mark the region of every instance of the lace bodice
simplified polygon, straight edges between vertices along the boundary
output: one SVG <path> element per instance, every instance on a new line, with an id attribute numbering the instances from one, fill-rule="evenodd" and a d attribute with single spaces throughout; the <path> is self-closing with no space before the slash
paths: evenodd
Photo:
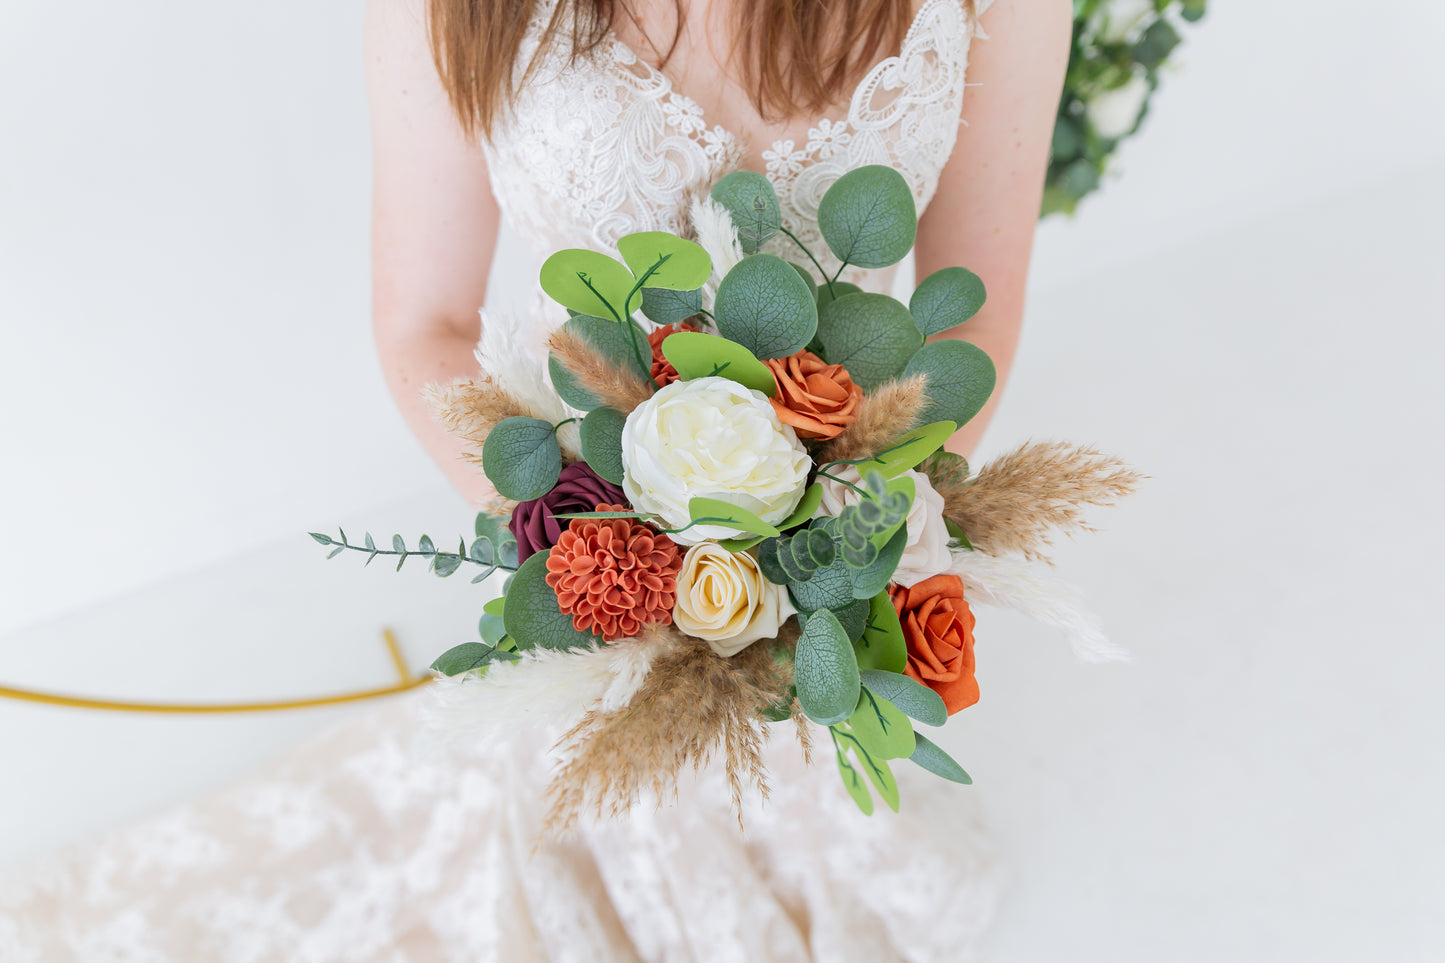
<path id="1" fill-rule="evenodd" d="M 618 238 L 633 231 L 661 230 L 685 234 L 689 201 L 738 164 L 743 151 L 742 134 L 709 123 L 700 105 L 610 34 L 592 55 L 569 65 L 565 51 L 552 50 L 536 65 L 509 118 L 498 127 L 486 149 L 493 189 L 506 219 L 537 255 L 572 246 L 613 253 Z M 969 47 L 978 25 L 962 0 L 923 0 L 898 54 L 875 64 L 843 108 L 811 125 L 805 143 L 781 139 L 761 154 L 779 198 L 784 222 L 832 272 L 838 265 L 819 238 L 816 209 L 826 188 L 846 170 L 869 164 L 891 165 L 909 182 L 920 215 L 928 205 L 957 136 Z M 556 0 L 540 2 L 518 60 L 519 72 L 531 61 Z M 876 287 L 892 272 L 850 269 L 844 278 Z M 806 261 L 790 239 L 778 237 L 766 248 L 796 262 Z M 973 3 L 980 14 L 992 0 Z"/>

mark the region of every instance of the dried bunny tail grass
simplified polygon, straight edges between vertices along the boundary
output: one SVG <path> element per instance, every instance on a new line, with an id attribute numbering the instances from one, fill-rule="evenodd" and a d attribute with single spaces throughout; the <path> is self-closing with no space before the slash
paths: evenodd
<path id="1" fill-rule="evenodd" d="M 474 379 L 456 379 L 446 384 L 429 384 L 423 387 L 423 396 L 433 417 L 444 430 L 466 442 L 460 457 L 481 470 L 484 443 L 492 428 L 505 418 L 517 416 L 537 417 L 535 410 L 513 394 L 486 377 Z"/>
<path id="2" fill-rule="evenodd" d="M 974 548 L 990 554 L 1017 552 L 1030 559 L 1042 559 L 1052 531 L 1091 530 L 1083 521 L 1084 507 L 1110 505 L 1134 491 L 1143 477 L 1119 460 L 1093 449 L 1060 442 L 1029 443 L 988 463 L 973 479 L 945 475 L 932 484 L 945 501 L 944 516 L 964 530 Z"/>
<path id="3" fill-rule="evenodd" d="M 557 438 L 566 463 L 580 459 L 580 442 L 576 423 L 565 423 L 573 414 L 562 401 L 551 384 L 547 368 L 546 335 L 557 327 L 556 305 L 538 290 L 529 311 L 481 311 L 481 337 L 475 350 L 475 356 L 484 374 L 489 380 L 521 401 L 530 411 L 530 416 L 562 426 L 557 431 Z"/>
<path id="4" fill-rule="evenodd" d="M 673 627 L 657 627 L 653 631 L 669 638 L 665 651 L 653 661 L 649 673 L 628 704 L 610 710 L 592 709 L 558 742 L 565 761 L 548 788 L 549 809 L 543 836 L 572 829 L 585 811 L 614 818 L 628 811 L 647 790 L 660 799 L 677 788 L 677 780 L 684 768 L 701 769 L 717 751 L 721 753 L 739 821 L 745 783 L 752 783 L 766 798 L 767 786 L 762 754 L 764 731 L 759 708 L 777 702 L 790 684 L 788 663 L 777 664 L 767 644 L 757 644 L 728 659 L 717 655 L 703 641 L 684 636 Z"/>
<path id="5" fill-rule="evenodd" d="M 1028 615 L 1043 624 L 1060 629 L 1066 634 L 1077 658 L 1087 662 L 1128 661 L 1128 653 L 1105 636 L 1095 615 L 1083 605 L 1082 594 L 1078 588 L 1054 577 L 1047 570 L 1018 554 L 992 555 L 976 551 L 961 550 L 954 553 L 949 571 L 963 581 L 969 602 L 1014 609 Z"/>
<path id="6" fill-rule="evenodd" d="M 575 377 L 581 386 L 604 404 L 624 414 L 629 414 L 652 395 L 654 388 L 632 371 L 614 363 L 597 352 L 593 346 L 575 332 L 562 328 L 553 332 L 548 341 L 548 345 L 559 363 Z M 650 356 L 651 348 L 643 343 L 644 354 Z"/>
<path id="7" fill-rule="evenodd" d="M 448 740 L 474 742 L 476 737 L 493 737 L 522 723 L 560 728 L 574 725 L 581 714 L 591 708 L 609 711 L 626 705 L 642 685 L 653 662 L 673 641 L 663 636 L 649 635 L 596 647 L 561 651 L 537 648 L 523 653 L 518 661 L 493 663 L 482 677 L 464 676 L 438 679 L 432 687 L 434 694 L 426 715 L 430 731 Z"/>
<path id="8" fill-rule="evenodd" d="M 708 254 L 712 263 L 712 272 L 703 289 L 703 306 L 709 310 L 713 309 L 718 284 L 742 259 L 744 255 L 733 220 L 727 210 L 709 196 L 694 198 L 690 207 L 691 224 L 696 240 Z"/>
<path id="9" fill-rule="evenodd" d="M 856 418 L 838 437 L 827 444 L 820 453 L 819 462 L 845 461 L 868 457 L 882 450 L 899 437 L 916 426 L 926 400 L 926 375 L 916 375 L 908 379 L 888 381 L 863 398 Z"/>

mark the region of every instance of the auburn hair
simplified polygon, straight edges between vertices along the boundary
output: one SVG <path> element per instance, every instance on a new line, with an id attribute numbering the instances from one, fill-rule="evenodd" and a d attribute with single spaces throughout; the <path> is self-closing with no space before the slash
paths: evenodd
<path id="1" fill-rule="evenodd" d="M 734 70 L 762 118 L 775 121 L 822 110 L 842 100 L 876 61 L 897 51 L 912 21 L 912 0 L 728 0 L 734 8 L 729 68 Z M 461 126 L 469 137 L 489 136 L 500 116 L 508 109 L 543 54 L 563 44 L 573 64 L 606 42 L 621 4 L 616 0 L 558 0 L 533 58 L 519 74 L 516 70 L 519 48 L 540 0 L 428 0 L 429 42 L 434 62 Z M 678 26 L 659 67 L 665 65 L 675 51 L 685 15 L 681 0 L 675 0 Z"/>

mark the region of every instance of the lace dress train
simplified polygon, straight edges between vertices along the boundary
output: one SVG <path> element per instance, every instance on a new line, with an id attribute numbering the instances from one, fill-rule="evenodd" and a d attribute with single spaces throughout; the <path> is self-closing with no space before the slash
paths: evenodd
<path id="1" fill-rule="evenodd" d="M 639 807 L 623 821 L 589 823 L 564 840 L 538 844 L 548 766 L 546 735 L 532 730 L 477 756 L 439 749 L 426 737 L 422 691 L 361 714 L 239 784 L 52 860 L 0 893 L 0 958 L 10 963 L 69 960 L 162 963 L 346 963 L 699 961 L 871 963 L 969 960 L 995 904 L 991 858 L 974 792 L 900 764 L 903 811 L 863 816 L 845 794 L 827 752 L 807 767 L 788 724 L 780 724 L 768 749 L 773 791 L 766 803 L 748 799 L 741 832 L 720 772 L 684 780 L 677 802 Z"/>

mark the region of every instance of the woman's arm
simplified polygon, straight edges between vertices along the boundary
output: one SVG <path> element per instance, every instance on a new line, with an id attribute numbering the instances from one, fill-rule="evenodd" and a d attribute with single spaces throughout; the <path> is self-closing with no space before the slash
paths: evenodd
<path id="1" fill-rule="evenodd" d="M 386 381 L 408 425 L 454 485 L 474 505 L 493 493 L 483 474 L 459 459 L 462 444 L 434 423 L 420 394 L 424 384 L 477 375 L 473 351 L 479 336 L 479 319 L 497 236 L 499 212 L 491 192 L 483 153 L 463 136 L 435 70 L 427 44 L 425 3 L 418 0 L 369 0 L 366 16 L 365 53 L 373 148 L 372 291 L 373 331 Z"/>
<path id="2" fill-rule="evenodd" d="M 1068 0 L 997 0 L 986 14 L 988 39 L 972 43 L 962 115 L 967 122 L 943 171 L 937 192 L 920 221 L 916 245 L 917 279 L 943 268 L 962 264 L 980 276 L 987 289 L 986 305 L 972 320 L 937 336 L 967 339 L 988 353 L 998 369 L 998 385 L 988 405 L 946 445 L 949 451 L 970 455 L 997 405 L 1014 356 L 1022 319 L 1028 268 L 1058 102 L 1071 42 L 1072 6 Z"/>

